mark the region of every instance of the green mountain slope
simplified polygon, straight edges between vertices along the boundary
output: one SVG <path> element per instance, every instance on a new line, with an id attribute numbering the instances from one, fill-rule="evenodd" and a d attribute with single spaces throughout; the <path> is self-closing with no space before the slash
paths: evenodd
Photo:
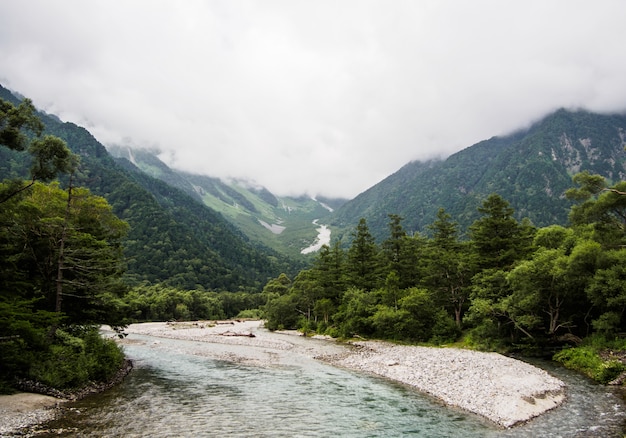
<path id="1" fill-rule="evenodd" d="M 487 195 L 496 192 L 509 201 L 519 219 L 527 216 L 537 227 L 554 223 L 565 224 L 571 203 L 563 197 L 564 191 L 572 186 L 571 178 L 575 173 L 585 170 L 603 175 L 611 180 L 626 179 L 624 143 L 626 138 L 626 116 L 593 114 L 588 112 L 559 110 L 526 130 L 503 137 L 496 137 L 483 141 L 457 153 L 442 161 L 420 162 L 409 163 L 395 173 L 346 204 L 336 211 L 331 222 L 339 231 L 336 235 L 345 237 L 362 216 L 366 219 L 373 235 L 383 239 L 387 232 L 388 214 L 398 214 L 405 218 L 403 225 L 410 231 L 423 231 L 434 221 L 438 207 L 444 207 L 465 230 L 477 217 L 476 209 Z"/>
<path id="2" fill-rule="evenodd" d="M 201 288 L 222 290 L 259 289 L 271 278 L 283 272 L 295 272 L 299 267 L 296 263 L 266 248 L 251 243 L 247 237 L 220 214 L 210 209 L 181 189 L 174 187 L 135 168 L 118 164 L 102 145 L 87 130 L 71 123 L 62 123 L 58 118 L 41 113 L 41 118 L 46 127 L 46 133 L 55 135 L 66 141 L 71 150 L 81 156 L 81 165 L 76 177 L 76 184 L 88 187 L 93 193 L 105 197 L 113 207 L 115 213 L 130 224 L 131 228 L 125 243 L 125 254 L 128 260 L 128 280 L 160 282 L 183 288 Z M 29 165 L 28 156 L 0 148 L 0 179 L 24 175 Z M 18 99 L 5 88 L 0 87 L 0 98 L 17 103 Z"/>
<path id="3" fill-rule="evenodd" d="M 158 152 L 131 148 L 117 145 L 107 147 L 112 155 L 118 158 L 120 163 L 127 162 L 126 167 L 133 166 L 148 174 L 184 191 L 190 196 L 202 201 L 205 205 L 218 212 L 245 233 L 249 238 L 277 251 L 293 258 L 303 258 L 301 251 L 311 245 L 318 236 L 317 226 L 313 221 L 321 224 L 326 223 L 332 211 L 347 201 L 340 199 L 312 199 L 308 197 L 277 197 L 265 188 L 240 180 L 225 182 L 218 178 L 176 171 L 170 168 L 157 157 Z"/>

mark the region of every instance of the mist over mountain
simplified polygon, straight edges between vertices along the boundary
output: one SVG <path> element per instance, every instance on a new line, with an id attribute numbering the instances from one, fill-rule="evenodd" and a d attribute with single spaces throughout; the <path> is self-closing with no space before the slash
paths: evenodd
<path id="1" fill-rule="evenodd" d="M 102 196 L 111 204 L 116 215 L 130 224 L 130 230 L 123 246 L 128 265 L 127 279 L 130 284 L 144 282 L 159 283 L 187 289 L 246 290 L 257 290 L 272 278 L 283 272 L 298 272 L 298 263 L 251 240 L 218 212 L 206 207 L 199 198 L 180 188 L 153 177 L 133 166 L 129 161 L 118 163 L 98 141 L 85 129 L 72 123 L 63 123 L 58 118 L 39 113 L 46 132 L 65 140 L 72 151 L 80 156 L 81 162 L 73 183 L 89 188 L 94 194 Z M 28 155 L 0 147 L 0 179 L 26 175 L 30 164 Z M 17 104 L 20 100 L 7 89 L 0 87 L 0 98 Z"/>
<path id="2" fill-rule="evenodd" d="M 183 287 L 229 288 L 248 287 L 257 288 L 270 278 L 282 272 L 297 272 L 312 256 L 303 254 L 305 249 L 315 244 L 321 224 L 329 225 L 332 240 L 340 239 L 347 245 L 359 218 L 365 218 L 372 233 L 379 241 L 387 237 L 389 214 L 402 215 L 406 231 L 427 233 L 438 209 L 443 206 L 464 231 L 478 217 L 477 208 L 490 193 L 498 193 L 511 204 L 518 219 L 527 218 L 535 225 L 566 224 L 571 203 L 564 196 L 574 174 L 585 170 L 605 176 L 610 182 L 626 179 L 626 116 L 597 114 L 582 110 L 572 111 L 561 109 L 525 129 L 506 136 L 489 138 L 441 160 L 411 162 L 350 201 L 337 198 L 281 197 L 246 179 L 225 181 L 211 176 L 186 173 L 169 168 L 159 157 L 159 150 L 135 149 L 122 145 L 103 146 L 86 129 L 71 123 L 64 123 L 55 116 L 41 113 L 47 132 L 61 137 L 82 160 L 77 180 L 113 205 L 116 214 L 131 224 L 131 230 L 125 245 L 129 263 L 129 277 L 135 281 L 164 282 Z M 1 149 L 0 178 L 24 175 L 29 164 L 17 153 Z M 16 103 L 20 100 L 6 88 L 0 88 L 0 97 Z"/>
<path id="3" fill-rule="evenodd" d="M 515 210 L 517 219 L 528 218 L 534 225 L 567 224 L 571 202 L 564 198 L 564 192 L 572 186 L 572 175 L 585 170 L 602 175 L 611 182 L 626 179 L 626 153 L 624 149 L 626 138 L 626 116 L 597 114 L 582 110 L 574 111 L 560 109 L 529 127 L 507 136 L 490 138 L 452 155 L 445 160 L 408 163 L 396 172 L 347 203 L 334 213 L 331 224 L 337 232 L 336 237 L 345 238 L 358 219 L 364 217 L 373 233 L 380 240 L 387 234 L 388 214 L 397 214 L 403 217 L 405 229 L 415 232 L 427 232 L 427 226 L 433 222 L 438 208 L 443 207 L 464 230 L 478 217 L 477 208 L 490 193 L 497 193 L 507 200 Z"/>
<path id="4" fill-rule="evenodd" d="M 108 147 L 109 152 L 114 156 L 119 164 L 129 169 L 136 169 L 183 191 L 188 195 L 221 214 L 244 233 L 250 239 L 296 259 L 301 259 L 304 250 L 316 241 L 318 223 L 325 223 L 333 211 L 345 203 L 346 199 L 319 197 L 314 199 L 304 195 L 296 197 L 276 196 L 264 187 L 244 179 L 225 181 L 219 178 L 174 170 L 158 158 L 158 151 L 132 148 L 127 146 L 115 145 Z"/>

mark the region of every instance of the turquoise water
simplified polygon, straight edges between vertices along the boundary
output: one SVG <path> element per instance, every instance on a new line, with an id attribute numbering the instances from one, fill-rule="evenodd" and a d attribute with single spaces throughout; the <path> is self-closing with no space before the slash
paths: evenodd
<path id="1" fill-rule="evenodd" d="M 135 360 L 135 368 L 122 384 L 112 390 L 72 404 L 63 419 L 50 425 L 55 431 L 49 436 L 156 437 L 385 437 L 415 436 L 426 437 L 494 437 L 506 436 L 525 437 L 620 436 L 624 407 L 620 397 L 609 388 L 595 385 L 578 376 L 559 369 L 554 370 L 569 386 L 568 401 L 564 406 L 517 428 L 502 430 L 478 416 L 456 409 L 443 406 L 435 400 L 404 386 L 384 380 L 336 368 L 301 356 L 291 365 L 259 367 L 214 360 L 197 354 L 208 345 L 196 342 L 158 339 L 158 343 L 130 345 L 125 347 L 128 356 Z"/>

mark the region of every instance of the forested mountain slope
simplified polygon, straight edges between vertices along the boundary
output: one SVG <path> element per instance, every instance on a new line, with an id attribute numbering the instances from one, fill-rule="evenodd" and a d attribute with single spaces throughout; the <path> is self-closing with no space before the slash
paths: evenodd
<path id="1" fill-rule="evenodd" d="M 282 253 L 295 258 L 302 258 L 301 250 L 311 245 L 316 239 L 318 226 L 312 222 L 324 224 L 332 211 L 342 205 L 347 200 L 322 198 L 314 199 L 308 196 L 292 197 L 277 196 L 261 186 L 241 180 L 223 181 L 219 178 L 182 172 L 170 168 L 158 158 L 158 151 L 132 148 L 119 145 L 106 147 L 122 166 L 129 168 L 137 168 L 146 173 L 184 191 L 190 196 L 202 202 L 212 209 L 218 212 L 235 225 L 251 239 Z"/>
<path id="2" fill-rule="evenodd" d="M 126 168 L 116 163 L 104 147 L 87 130 L 74 124 L 61 122 L 58 118 L 43 113 L 39 115 L 46 126 L 46 132 L 64 139 L 72 151 L 80 156 L 81 162 L 74 183 L 88 188 L 95 194 L 105 197 L 112 206 L 116 215 L 130 224 L 130 231 L 124 244 L 128 265 L 128 280 L 159 282 L 182 288 L 201 288 L 223 290 L 259 289 L 270 278 L 297 268 L 290 260 L 270 250 L 251 243 L 248 238 L 220 214 L 210 209 L 184 192 L 142 172 Z M 2 148 L 0 152 L 0 179 L 25 175 L 30 163 L 27 155 Z M 9 90 L 0 87 L 0 98 L 15 103 L 19 101 Z"/>
<path id="3" fill-rule="evenodd" d="M 389 221 L 388 214 L 397 214 L 404 217 L 404 227 L 410 231 L 423 231 L 434 221 L 439 207 L 445 208 L 464 230 L 477 218 L 477 207 L 490 193 L 497 193 L 509 201 L 519 219 L 527 217 L 537 226 L 546 226 L 550 224 L 566 224 L 571 203 L 562 196 L 567 188 L 572 187 L 571 177 L 576 173 L 585 170 L 602 175 L 612 182 L 626 179 L 625 160 L 626 116 L 596 114 L 584 111 L 569 111 L 561 109 L 527 129 L 504 137 L 495 137 L 481 142 L 459 152 L 442 161 L 412 162 L 335 211 L 331 224 L 343 231 L 336 234 L 345 237 L 362 216 L 366 219 L 372 233 L 379 239 L 386 235 Z"/>

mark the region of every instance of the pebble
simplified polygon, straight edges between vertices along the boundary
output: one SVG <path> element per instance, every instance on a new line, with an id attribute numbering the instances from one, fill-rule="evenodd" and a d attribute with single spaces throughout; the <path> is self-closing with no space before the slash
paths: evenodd
<path id="1" fill-rule="evenodd" d="M 458 407 L 482 416 L 505 428 L 524 422 L 560 405 L 565 399 L 565 384 L 545 371 L 527 363 L 495 353 L 487 353 L 461 349 L 402 346 L 379 341 L 353 342 L 354 348 L 349 354 L 325 357 L 326 361 L 332 364 L 381 376 L 412 386 L 422 392 L 432 395 L 449 405 Z"/>

